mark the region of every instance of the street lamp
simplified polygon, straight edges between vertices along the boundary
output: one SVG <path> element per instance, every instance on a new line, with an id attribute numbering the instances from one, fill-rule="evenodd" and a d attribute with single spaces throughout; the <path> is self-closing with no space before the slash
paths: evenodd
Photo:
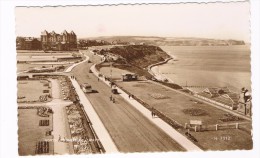
<path id="1" fill-rule="evenodd" d="M 110 77 L 112 81 L 112 62 L 110 62 Z"/>

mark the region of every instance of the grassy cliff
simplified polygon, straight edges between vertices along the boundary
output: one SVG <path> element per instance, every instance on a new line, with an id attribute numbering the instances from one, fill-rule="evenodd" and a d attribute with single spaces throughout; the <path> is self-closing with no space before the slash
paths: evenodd
<path id="1" fill-rule="evenodd" d="M 109 50 L 109 53 L 115 54 L 121 56 L 126 62 L 128 64 L 142 68 L 145 68 L 150 65 L 153 64 L 163 61 L 168 58 L 171 57 L 163 51 L 160 47 L 149 45 L 127 45 L 125 46 L 120 46 L 114 47 Z"/>
<path id="2" fill-rule="evenodd" d="M 127 45 L 123 46 L 117 46 L 113 47 L 106 51 L 102 50 L 98 53 L 105 55 L 106 54 L 113 54 L 119 57 L 119 59 L 113 62 L 113 66 L 122 69 L 124 69 L 137 74 L 140 76 L 144 76 L 147 78 L 152 78 L 152 75 L 148 73 L 147 68 L 149 65 L 157 63 L 163 61 L 168 58 L 170 58 L 170 56 L 166 53 L 159 47 L 151 45 Z M 98 69 L 106 64 L 97 65 Z"/>

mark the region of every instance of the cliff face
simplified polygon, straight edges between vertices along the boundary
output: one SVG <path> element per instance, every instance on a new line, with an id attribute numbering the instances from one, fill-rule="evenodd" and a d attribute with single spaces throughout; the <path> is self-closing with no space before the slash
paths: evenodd
<path id="1" fill-rule="evenodd" d="M 126 46 L 120 46 L 114 47 L 109 50 L 109 53 L 117 55 L 123 58 L 127 63 L 141 68 L 145 68 L 150 65 L 153 64 L 163 61 L 168 58 L 171 57 L 163 51 L 160 47 L 148 45 L 128 45 Z"/>

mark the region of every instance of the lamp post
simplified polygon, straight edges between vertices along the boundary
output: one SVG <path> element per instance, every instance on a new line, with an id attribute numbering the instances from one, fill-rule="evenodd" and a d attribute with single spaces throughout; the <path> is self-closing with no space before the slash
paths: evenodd
<path id="1" fill-rule="evenodd" d="M 94 65 L 94 53 L 92 53 L 92 62 Z"/>
<path id="2" fill-rule="evenodd" d="M 112 81 L 112 62 L 110 62 L 110 77 Z"/>

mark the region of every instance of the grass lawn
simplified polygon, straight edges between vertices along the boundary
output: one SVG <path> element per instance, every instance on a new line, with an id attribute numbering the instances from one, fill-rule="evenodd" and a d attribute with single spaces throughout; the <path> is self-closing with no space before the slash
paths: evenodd
<path id="1" fill-rule="evenodd" d="M 74 55 L 79 56 L 80 56 L 80 53 L 78 52 L 70 52 L 68 53 L 17 53 L 17 58 L 16 56 L 17 61 L 30 62 L 40 62 L 44 61 L 55 62 L 59 62 L 57 61 L 61 58 L 70 58 L 70 61 L 77 61 L 78 59 L 73 60 L 74 56 Z"/>
<path id="2" fill-rule="evenodd" d="M 205 149 L 212 150 L 248 150 L 252 149 L 253 145 L 252 138 L 250 134 L 241 129 L 228 129 L 224 130 L 213 131 L 199 132 L 191 132 L 191 135 L 195 137 L 198 141 L 198 144 Z"/>
<path id="3" fill-rule="evenodd" d="M 34 69 L 35 68 L 42 68 L 42 66 L 46 66 L 44 67 L 49 68 L 53 65 L 45 65 L 31 64 L 27 64 L 21 63 L 23 64 L 18 63 L 20 64 L 17 64 L 17 72 L 20 72 Z"/>
<path id="4" fill-rule="evenodd" d="M 43 66 L 46 68 L 51 68 L 52 66 L 53 65 L 53 67 L 62 66 L 62 65 L 66 67 L 68 67 L 72 65 L 73 64 L 63 64 L 63 62 L 59 62 L 62 63 L 60 65 L 58 61 L 57 63 L 56 61 L 55 64 L 31 64 L 19 63 L 17 65 L 17 72 L 20 72 L 35 69 L 33 68 L 41 69 L 39 68 L 43 68 Z"/>
<path id="5" fill-rule="evenodd" d="M 47 87 L 49 86 L 44 86 L 44 84 L 49 84 L 51 86 L 49 82 L 46 80 L 26 80 L 22 81 L 18 81 L 18 100 L 17 98 L 18 102 L 25 101 L 38 101 L 40 96 L 42 95 L 46 95 L 51 94 L 51 89 Z M 49 92 L 47 93 L 43 93 L 43 90 L 49 90 Z"/>
<path id="6" fill-rule="evenodd" d="M 46 132 L 53 129 L 52 114 L 48 117 L 41 117 L 37 115 L 37 109 L 18 109 L 18 128 L 19 126 L 18 133 L 18 138 L 19 142 L 18 145 L 18 149 L 19 155 L 23 156 L 24 155 L 35 155 L 36 146 L 37 142 L 42 141 L 46 139 L 51 139 L 54 137 L 52 136 L 46 136 Z M 39 121 L 42 120 L 49 120 L 49 126 L 39 126 Z M 49 154 L 53 154 L 53 148 L 54 150 L 53 142 L 50 142 L 49 150 Z"/>
<path id="7" fill-rule="evenodd" d="M 129 73 L 129 71 L 124 70 L 112 67 L 112 77 L 114 80 L 122 80 L 122 74 L 127 73 Z M 100 69 L 100 73 L 108 77 L 110 77 L 111 75 L 111 69 L 108 65 L 108 67 L 103 67 Z"/>
<path id="8" fill-rule="evenodd" d="M 202 103 L 198 103 L 188 97 L 168 89 L 159 85 L 153 83 L 149 81 L 143 81 L 141 82 L 118 82 L 118 84 L 128 91 L 134 95 L 163 113 L 172 119 L 178 122 L 184 126 L 185 123 L 189 123 L 190 120 L 201 120 L 204 126 L 209 126 L 217 124 L 225 124 L 228 122 L 222 122 L 220 119 L 224 117 L 227 112 L 221 110 L 209 105 Z M 212 131 L 196 132 L 191 133 L 198 141 L 198 145 L 207 150 L 219 150 L 248 149 L 252 149 L 252 140 L 250 132 L 251 128 L 251 122 L 244 120 L 240 120 L 238 121 L 233 121 L 233 123 L 237 122 L 242 123 L 247 123 L 244 128 L 248 130 L 232 129 L 224 129 L 217 131 Z M 189 113 L 190 109 L 195 109 L 202 114 L 200 115 L 193 115 Z M 220 139 L 224 136 L 228 136 L 231 138 L 225 142 Z M 217 136 L 218 140 L 217 142 L 214 138 Z M 231 121 L 227 123 L 232 123 Z M 181 132 L 186 132 L 185 130 Z"/>
<path id="9" fill-rule="evenodd" d="M 56 56 L 63 56 L 68 55 L 68 56 L 72 54 L 72 53 L 76 53 L 78 52 L 74 52 L 60 53 L 47 53 L 39 52 L 35 52 L 31 51 L 33 52 L 27 51 L 29 52 L 23 52 L 17 51 L 17 56 L 53 56 L 51 55 Z"/>

